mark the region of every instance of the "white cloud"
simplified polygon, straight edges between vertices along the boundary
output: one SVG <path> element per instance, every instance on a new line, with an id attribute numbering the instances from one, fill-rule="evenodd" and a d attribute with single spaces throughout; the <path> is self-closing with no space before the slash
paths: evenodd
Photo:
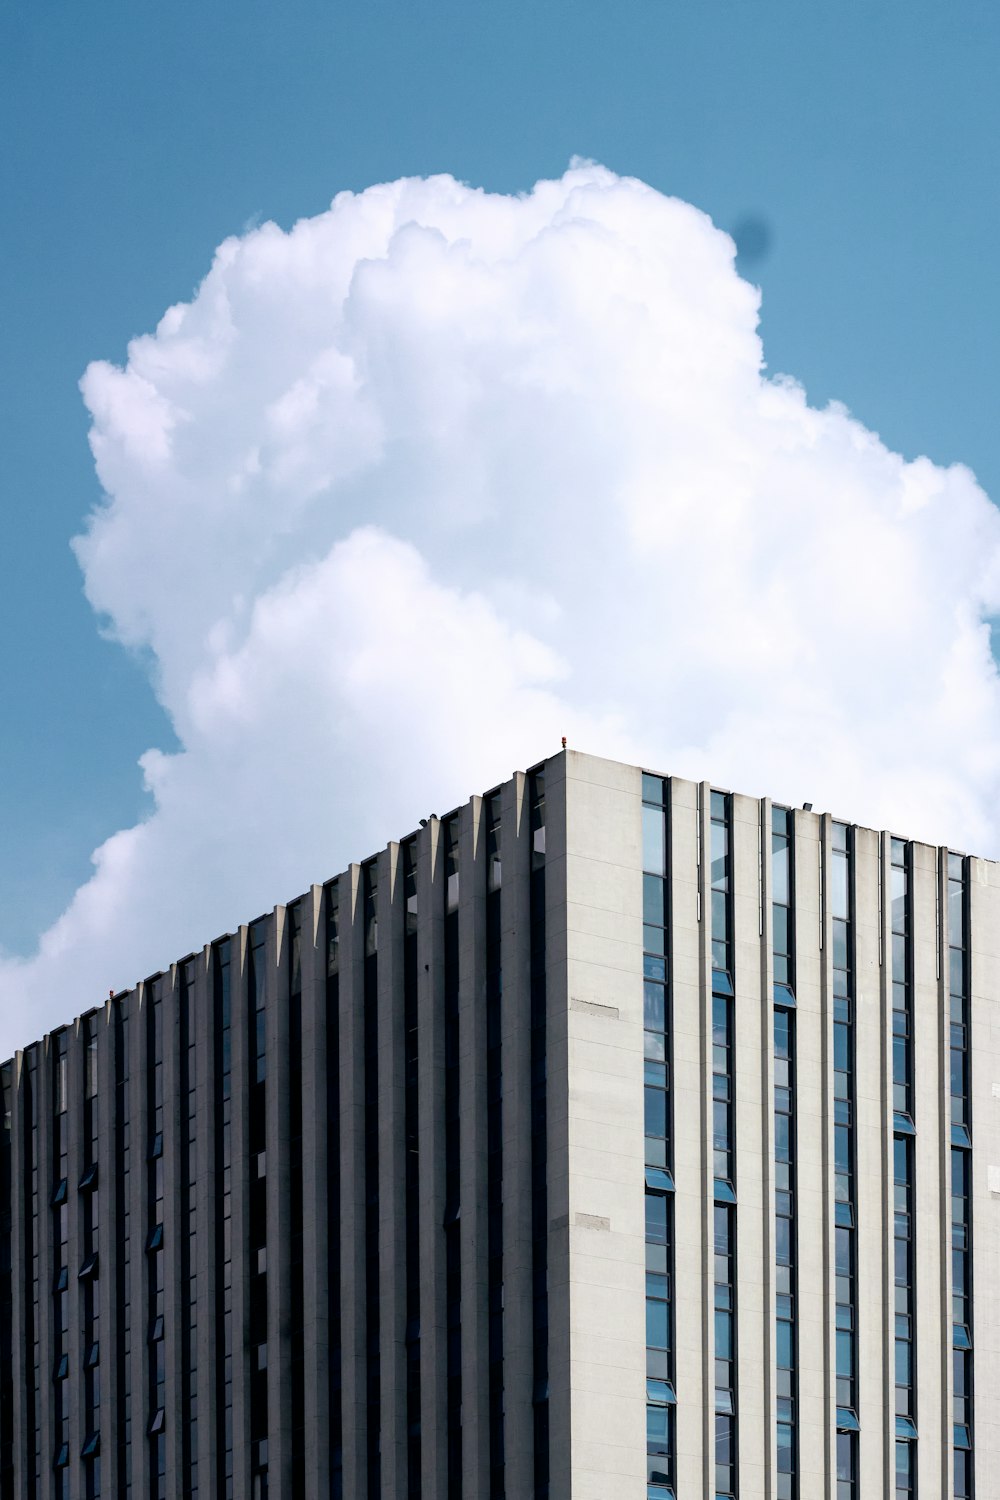
<path id="1" fill-rule="evenodd" d="M 168 310 L 154 335 L 132 341 L 125 369 L 93 364 L 82 381 L 104 500 L 76 545 L 91 602 L 124 644 L 148 651 L 182 751 L 143 757 L 155 809 L 147 822 L 112 836 L 95 855 L 95 873 L 29 959 L 0 964 L 0 1054 L 261 910 L 556 748 L 563 733 L 577 746 L 794 802 L 805 798 L 848 817 L 989 854 L 1000 852 L 1000 692 L 985 619 L 1000 611 L 1000 517 L 965 469 L 904 462 L 841 408 L 813 411 L 795 382 L 763 374 L 756 291 L 735 275 L 732 243 L 693 208 L 586 163 L 520 198 L 485 195 L 444 178 L 400 182 L 337 198 L 329 211 L 284 233 L 270 223 L 224 243 L 193 302 Z"/>

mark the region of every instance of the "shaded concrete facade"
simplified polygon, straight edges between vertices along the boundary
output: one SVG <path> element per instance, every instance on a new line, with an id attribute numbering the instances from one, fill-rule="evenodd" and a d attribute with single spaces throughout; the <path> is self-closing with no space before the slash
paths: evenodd
<path id="1" fill-rule="evenodd" d="M 1000 1025 L 1000 876 L 997 865 L 568 750 L 108 1001 L 4 1063 L 0 1187 L 0 1498 L 277 1496 L 284 1500 L 599 1500 L 734 1495 L 749 1500 L 986 1496 L 1000 1460 Z"/>

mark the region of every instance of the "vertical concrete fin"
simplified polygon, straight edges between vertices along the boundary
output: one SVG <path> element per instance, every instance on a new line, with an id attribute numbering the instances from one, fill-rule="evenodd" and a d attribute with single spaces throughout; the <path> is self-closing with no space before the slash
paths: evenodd
<path id="1" fill-rule="evenodd" d="M 340 1115 L 342 1381 L 344 1494 L 363 1497 L 367 1481 L 366 1298 L 364 1103 L 364 918 L 360 866 L 352 863 L 342 880 L 340 893 Z"/>
<path id="2" fill-rule="evenodd" d="M 338 1118 L 329 1119 L 330 1097 L 339 1079 L 328 1078 L 330 1038 L 336 1036 L 337 1020 L 333 998 L 328 999 L 327 902 L 334 882 L 325 887 L 314 886 L 301 898 L 301 961 L 302 1141 L 304 1429 L 307 1436 L 330 1429 L 330 1314 L 334 1292 L 329 1281 L 331 1227 L 339 1233 L 338 1220 L 331 1220 L 329 1209 L 329 1169 L 332 1153 L 338 1152 Z M 330 1489 L 330 1443 L 312 1441 L 304 1437 L 304 1500 L 328 1500 Z M 329 1131 L 331 1122 L 335 1133 L 331 1141 Z"/>
<path id="3" fill-rule="evenodd" d="M 379 855 L 378 914 L 379 942 L 377 1014 L 378 1028 L 378 1118 L 381 1423 L 381 1483 L 383 1496 L 406 1495 L 407 1469 L 405 1242 L 405 1144 L 403 1123 L 404 1043 L 402 992 L 404 905 L 398 843 L 392 843 Z"/>
<path id="4" fill-rule="evenodd" d="M 487 1211 L 487 1149 L 485 907 L 486 872 L 482 831 L 483 800 L 476 795 L 461 811 L 459 825 L 459 1104 L 461 1244 L 463 1461 L 463 1495 L 488 1497 L 490 1484 Z"/>
<path id="5" fill-rule="evenodd" d="M 445 1375 L 447 1340 L 444 1235 L 442 1231 L 445 1199 L 444 1140 L 444 1056 L 443 949 L 444 893 L 440 822 L 432 817 L 418 836 L 417 877 L 418 921 L 418 1134 L 420 1190 L 420 1276 L 422 1493 L 426 1500 L 437 1500 L 447 1494 L 447 1396 Z"/>
<path id="6" fill-rule="evenodd" d="M 642 1499 L 646 1492 L 645 1142 L 643 1116 L 642 858 L 641 771 L 567 751 L 546 764 L 546 916 L 548 1015 L 551 1436 L 552 1500 Z M 559 1373 L 568 1353 L 568 1374 Z"/>
<path id="7" fill-rule="evenodd" d="M 265 1131 L 267 1211 L 267 1341 L 269 1370 L 291 1372 L 291 1270 L 289 1010 L 290 962 L 287 908 L 277 905 L 268 923 L 266 951 L 266 1118 Z M 290 1377 L 279 1381 L 273 1374 L 268 1380 L 268 1500 L 294 1500 L 292 1489 L 291 1452 L 293 1419 Z M 301 1099 L 301 1081 L 296 1096 Z"/>
<path id="8" fill-rule="evenodd" d="M 501 919 L 503 1116 L 502 1121 L 503 1176 L 504 1380 L 505 1480 L 507 1496 L 531 1495 L 533 1486 L 531 1142 L 530 873 L 531 835 L 525 776 L 518 772 L 501 790 L 501 838 L 502 858 Z"/>

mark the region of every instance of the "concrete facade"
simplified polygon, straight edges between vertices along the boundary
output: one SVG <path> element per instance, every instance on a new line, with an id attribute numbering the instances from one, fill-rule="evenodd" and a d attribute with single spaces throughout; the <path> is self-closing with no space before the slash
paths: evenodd
<path id="1" fill-rule="evenodd" d="M 786 878 L 775 871 L 773 804 L 566 750 L 139 985 L 29 1047 L 0 1069 L 0 1500 L 157 1500 L 192 1495 L 279 1500 L 790 1500 L 956 1500 L 992 1494 L 1000 1451 L 1000 867 L 795 809 L 788 820 L 789 986 L 778 985 L 773 915 Z M 97 1209 L 99 1407 L 88 1405 L 82 1280 L 85 1191 Z M 85 1188 L 85 1039 L 96 1033 L 96 1184 Z M 643 965 L 666 996 L 662 1040 L 652 1037 Z M 908 1193 L 909 1285 L 899 1287 L 902 1192 Z M 251 945 L 266 969 L 262 1020 L 254 1017 Z M 663 829 L 662 873 L 650 872 L 646 821 Z M 190 1119 L 198 1173 L 189 1193 L 181 1176 Z M 662 881 L 662 958 L 647 923 Z M 191 1099 L 184 1090 L 183 1034 L 197 1056 Z M 720 1209 L 733 1232 L 731 1260 L 719 1259 Z M 780 1110 L 792 1120 L 790 1167 L 778 1140 Z M 792 1037 L 790 1066 L 776 1054 L 776 1023 Z M 855 1262 L 849 1293 L 842 1270 L 846 1228 Z M 904 1139 L 912 1179 L 900 1189 L 898 1143 Z M 667 1096 L 650 1115 L 643 1075 Z M 64 1189 L 53 1143 L 68 1134 Z M 66 1369 L 58 1370 L 63 1312 L 69 1321 Z M 905 937 L 894 894 L 905 869 Z M 967 1196 L 955 1199 L 955 1170 L 967 1171 Z M 837 883 L 848 869 L 847 916 Z"/>

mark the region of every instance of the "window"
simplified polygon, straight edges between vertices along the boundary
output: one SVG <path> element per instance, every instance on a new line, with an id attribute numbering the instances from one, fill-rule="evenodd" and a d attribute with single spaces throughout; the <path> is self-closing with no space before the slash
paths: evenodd
<path id="1" fill-rule="evenodd" d="M 838 1431 L 836 1439 L 837 1489 L 837 1500 L 855 1500 L 857 1471 L 857 1441 L 855 1432 Z"/>
<path id="2" fill-rule="evenodd" d="M 773 1025 L 776 1340 L 777 1404 L 776 1408 L 778 1468 L 776 1500 L 794 1500 L 798 1493 L 797 1480 L 796 1278 L 795 1063 L 794 957 L 791 950 L 790 923 L 774 924 L 775 970 Z M 779 875 L 774 879 L 774 911 L 788 912 L 791 898 L 793 850 L 789 831 L 791 816 L 786 809 L 773 808 L 772 847 Z M 782 956 L 778 950 L 779 939 L 786 945 Z"/>
<path id="3" fill-rule="evenodd" d="M 776 1004 L 794 1004 L 793 860 L 794 854 L 792 813 L 788 808 L 772 807 L 772 859 L 771 868 L 772 890 L 772 942 L 774 999 Z"/>
<path id="4" fill-rule="evenodd" d="M 721 1496 L 735 1495 L 737 1491 L 736 1468 L 736 1387 L 735 1372 L 736 1348 L 735 1207 L 716 1203 L 714 1214 L 715 1389 L 716 1435 L 716 1493 Z"/>
<path id="5" fill-rule="evenodd" d="M 248 1210 L 248 1272 L 250 1283 L 250 1338 L 258 1347 L 256 1363 L 251 1375 L 249 1392 L 252 1482 L 261 1479 L 261 1488 L 266 1491 L 266 1463 L 268 1424 L 268 1380 L 266 1359 L 260 1360 L 260 1348 L 266 1348 L 268 1317 L 267 1238 L 267 994 L 269 918 L 262 918 L 250 925 L 248 936 L 247 1004 L 246 1019 L 250 1083 L 248 1094 L 248 1144 L 251 1160 L 251 1180 Z"/>
<path id="6" fill-rule="evenodd" d="M 502 813 L 500 793 L 488 795 L 483 805 L 486 846 L 485 972 L 486 998 L 487 1220 L 487 1255 L 489 1426 L 489 1500 L 505 1500 L 506 1436 L 504 1414 L 504 1342 L 503 1167 L 503 1059 L 502 1036 L 503 1004 L 502 943 Z M 412 1476 L 412 1458 L 409 1500 L 419 1496 L 419 1475 Z M 411 1315 L 419 1318 L 419 1298 L 415 1299 Z M 418 1279 L 417 1265 L 413 1276 Z"/>
<path id="7" fill-rule="evenodd" d="M 727 794 L 713 791 L 711 797 L 710 843 L 712 967 L 727 973 L 730 969 L 731 917 L 730 866 L 730 828 L 731 800 Z"/>
<path id="8" fill-rule="evenodd" d="M 907 845 L 901 840 L 893 838 L 890 842 L 891 864 L 891 976 L 893 1007 L 893 1108 L 897 1115 L 897 1125 L 905 1126 L 913 1121 L 912 1000 L 912 947 L 910 939 L 910 875 Z"/>
<path id="9" fill-rule="evenodd" d="M 462 1491 L 462 1326 L 460 1133 L 461 1079 L 460 1058 L 459 913 L 460 835 L 458 814 L 444 822 L 444 1018 L 445 1064 L 444 1096 L 445 1110 L 445 1246 L 447 1347 L 446 1356 L 448 1497 L 458 1497 Z"/>
<path id="10" fill-rule="evenodd" d="M 546 885 L 546 806 L 544 769 L 529 772 L 528 783 L 531 866 L 529 894 L 530 932 L 530 967 L 531 1169 L 532 1202 L 531 1209 L 533 1298 L 532 1337 L 533 1344 L 534 1482 L 535 1500 L 549 1500 L 548 1285 L 547 1097 L 546 1090 L 547 1040 L 546 925 L 545 901 Z"/>
<path id="11" fill-rule="evenodd" d="M 713 1121 L 713 1169 L 716 1182 L 733 1183 L 735 1178 L 734 1163 L 733 1098 L 734 1094 L 733 1057 L 733 1001 L 728 996 L 714 995 L 712 999 Z"/>
<path id="12" fill-rule="evenodd" d="M 912 1138 L 897 1135 L 894 1139 L 894 1213 L 895 1345 L 895 1408 L 897 1417 L 914 1417 L 916 1412 L 914 1385 L 915 1352 L 914 1347 L 915 1321 L 914 1271 L 915 1267 L 912 1222 L 914 1191 L 913 1185 L 914 1155 Z M 908 1474 L 913 1469 L 914 1455 L 906 1458 Z M 901 1447 L 897 1443 L 897 1459 Z"/>
<path id="13" fill-rule="evenodd" d="M 197 1354 L 198 1301 L 197 1122 L 199 1072 L 198 1043 L 193 1024 L 198 960 L 188 959 L 179 966 L 177 1000 L 181 1111 L 178 1164 L 179 1170 L 179 1227 L 182 1300 L 179 1309 L 181 1405 L 187 1419 L 181 1424 L 181 1487 L 189 1500 L 199 1500 L 198 1453 L 198 1400 L 199 1392 Z"/>
<path id="14" fill-rule="evenodd" d="M 857 1404 L 856 1287 L 856 1223 L 854 1189 L 855 1025 L 853 971 L 853 836 L 847 824 L 833 822 L 831 833 L 829 906 L 832 955 L 834 1043 L 834 1117 L 836 1329 L 836 1397 L 838 1430 L 837 1439 L 837 1500 L 857 1500 L 856 1419 Z"/>
<path id="15" fill-rule="evenodd" d="M 953 1414 L 954 1426 L 953 1467 L 955 1500 L 971 1500 L 973 1493 L 973 1329 L 971 1217 L 970 1212 L 972 1123 L 970 1102 L 969 1004 L 967 955 L 969 922 L 966 861 L 958 854 L 947 855 L 947 917 L 949 956 L 950 1034 L 951 1178 L 953 1367 Z"/>
<path id="16" fill-rule="evenodd" d="M 131 1204 L 131 1112 L 129 995 L 123 995 L 112 1001 L 114 1060 L 114 1149 L 117 1166 L 112 1186 L 114 1211 L 118 1228 L 118 1248 L 114 1269 L 115 1283 L 114 1294 L 119 1312 L 116 1322 L 113 1356 L 116 1374 L 116 1396 L 113 1420 L 118 1470 L 125 1477 L 124 1500 L 132 1500 L 131 1470 L 132 1394 L 129 1376 L 132 1352 L 131 1329 L 132 1311 L 129 1290 L 134 1269 L 132 1262 Z"/>
<path id="17" fill-rule="evenodd" d="M 339 888 L 337 880 L 325 886 L 324 911 L 326 961 L 326 991 L 325 1000 L 327 1092 L 325 1104 L 328 1145 L 327 1160 L 327 1216 L 326 1220 L 327 1272 L 330 1290 L 328 1301 L 329 1383 L 328 1417 L 331 1478 L 331 1500 L 343 1500 L 342 1333 L 340 1311 L 341 1268 L 340 1237 L 341 1187 L 340 1164 L 340 1041 Z"/>
<path id="18" fill-rule="evenodd" d="M 379 1078 L 378 979 L 378 867 L 374 859 L 362 867 L 362 906 L 364 926 L 363 1010 L 362 1017 L 364 1072 L 365 1290 L 368 1500 L 381 1500 L 380 1450 L 381 1396 L 380 1262 L 379 1257 L 379 1131 L 378 1108 Z"/>
<path id="19" fill-rule="evenodd" d="M 666 800 L 665 783 L 660 779 L 644 774 L 642 814 L 644 862 L 644 981 L 646 1166 L 669 1173 L 671 1169 L 670 1042 L 667 942 L 668 912 L 666 872 L 667 847 Z"/>
<path id="20" fill-rule="evenodd" d="M 215 1052 L 213 1076 L 215 1087 L 214 1106 L 215 1124 L 215 1204 L 216 1284 L 219 1290 L 216 1305 L 216 1336 L 218 1355 L 216 1366 L 216 1470 L 214 1493 L 221 1500 L 233 1500 L 233 1406 L 232 1363 L 234 1355 L 234 1337 L 232 1308 L 231 1177 L 231 1036 L 232 1020 L 231 939 L 222 939 L 213 949 L 212 966 Z"/>
<path id="21" fill-rule="evenodd" d="M 289 1202 L 290 1258 L 289 1273 L 289 1323 L 290 1386 L 292 1419 L 290 1436 L 291 1458 L 291 1488 L 293 1493 L 302 1494 L 305 1488 L 305 1386 L 304 1219 L 303 1056 L 302 1005 L 302 904 L 294 901 L 286 909 L 288 985 L 287 1016 L 288 1038 Z"/>

